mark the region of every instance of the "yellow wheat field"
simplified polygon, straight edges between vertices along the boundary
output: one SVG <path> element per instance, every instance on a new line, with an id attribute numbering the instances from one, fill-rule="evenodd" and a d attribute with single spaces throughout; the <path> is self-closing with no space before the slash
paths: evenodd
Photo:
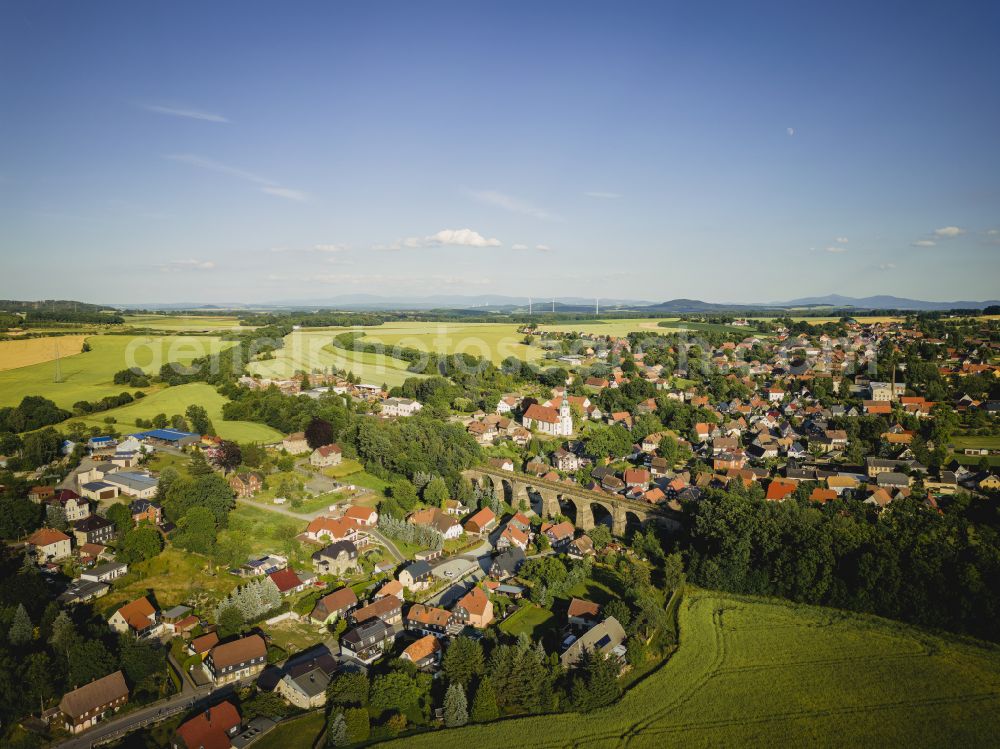
<path id="1" fill-rule="evenodd" d="M 81 352 L 84 340 L 88 336 L 80 334 L 63 336 L 26 339 L 22 340 L 0 341 L 0 372 L 50 361 L 56 358 L 78 354 Z"/>

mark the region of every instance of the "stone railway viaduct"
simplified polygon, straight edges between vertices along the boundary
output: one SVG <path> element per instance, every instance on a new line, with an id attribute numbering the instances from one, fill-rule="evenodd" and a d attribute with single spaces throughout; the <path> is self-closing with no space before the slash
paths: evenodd
<path id="1" fill-rule="evenodd" d="M 595 527 L 595 510 L 610 515 L 612 532 L 615 536 L 624 537 L 629 527 L 637 527 L 649 522 L 658 522 L 675 530 L 680 528 L 680 520 L 670 516 L 669 512 L 647 503 L 570 484 L 542 479 L 526 474 L 498 469 L 491 466 L 480 466 L 463 472 L 464 476 L 480 486 L 490 486 L 516 508 L 523 499 L 530 506 L 535 498 L 540 502 L 540 515 L 547 517 L 563 514 L 572 507 L 575 513 L 575 526 L 585 531 Z"/>

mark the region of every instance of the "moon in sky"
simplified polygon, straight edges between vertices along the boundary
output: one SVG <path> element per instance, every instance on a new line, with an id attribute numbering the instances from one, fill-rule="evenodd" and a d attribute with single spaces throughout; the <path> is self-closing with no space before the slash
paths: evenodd
<path id="1" fill-rule="evenodd" d="M 787 127 L 786 130 L 787 135 L 792 136 L 795 134 L 795 129 L 791 127 Z"/>

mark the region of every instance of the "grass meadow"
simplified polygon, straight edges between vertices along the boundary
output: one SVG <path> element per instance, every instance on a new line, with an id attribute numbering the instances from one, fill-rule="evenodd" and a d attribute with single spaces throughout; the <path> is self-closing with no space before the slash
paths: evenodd
<path id="1" fill-rule="evenodd" d="M 532 746 L 541 749 L 584 746 L 597 749 L 605 747 L 826 746 L 982 746 L 994 744 L 1000 731 L 1000 651 L 995 647 L 932 634 L 919 629 L 877 618 L 774 600 L 689 590 L 679 606 L 680 646 L 664 666 L 636 684 L 614 706 L 584 714 L 571 713 L 504 720 L 492 724 L 406 736 L 388 745 L 418 749 L 447 746 L 506 747 L 521 743 L 530 735 Z"/>
<path id="2" fill-rule="evenodd" d="M 194 404 L 204 406 L 218 434 L 222 438 L 242 442 L 272 443 L 280 440 L 283 435 L 267 425 L 246 421 L 223 421 L 222 416 L 222 407 L 228 400 L 207 383 L 190 383 L 160 390 L 125 406 L 98 413 L 85 418 L 75 418 L 71 421 L 82 421 L 89 426 L 105 427 L 105 418 L 111 417 L 115 419 L 115 428 L 124 434 L 142 429 L 135 424 L 136 419 L 148 420 L 161 413 L 169 417 L 175 414 L 183 414 L 188 406 Z"/>
<path id="3" fill-rule="evenodd" d="M 135 315 L 124 315 L 126 327 L 158 330 L 194 332 L 202 331 L 252 329 L 240 325 L 238 318 L 234 316 L 194 315 L 172 315 L 139 314 Z"/>
<path id="4" fill-rule="evenodd" d="M 70 408 L 73 403 L 82 400 L 92 401 L 135 389 L 113 383 L 114 373 L 126 368 L 136 366 L 149 373 L 157 372 L 162 364 L 174 362 L 186 365 L 197 357 L 224 350 L 234 345 L 215 336 L 152 336 L 98 335 L 86 338 L 92 350 L 86 353 L 80 353 L 80 347 L 72 347 L 72 352 L 60 350 L 60 358 L 0 372 L 0 407 L 17 405 L 26 395 L 39 395 L 50 399 L 62 408 Z"/>

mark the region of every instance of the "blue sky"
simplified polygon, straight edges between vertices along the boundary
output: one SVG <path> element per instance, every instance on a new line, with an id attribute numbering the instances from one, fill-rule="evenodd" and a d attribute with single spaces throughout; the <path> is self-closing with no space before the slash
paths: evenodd
<path id="1" fill-rule="evenodd" d="M 887 294 L 940 300 L 997 298 L 1000 287 L 1000 3 L 745 3 L 444 3 L 164 3 L 5 2 L 0 31 L 0 298 L 68 298 L 108 302 L 261 302 L 367 293 L 395 296 L 489 293 L 747 302 L 826 294 Z"/>

